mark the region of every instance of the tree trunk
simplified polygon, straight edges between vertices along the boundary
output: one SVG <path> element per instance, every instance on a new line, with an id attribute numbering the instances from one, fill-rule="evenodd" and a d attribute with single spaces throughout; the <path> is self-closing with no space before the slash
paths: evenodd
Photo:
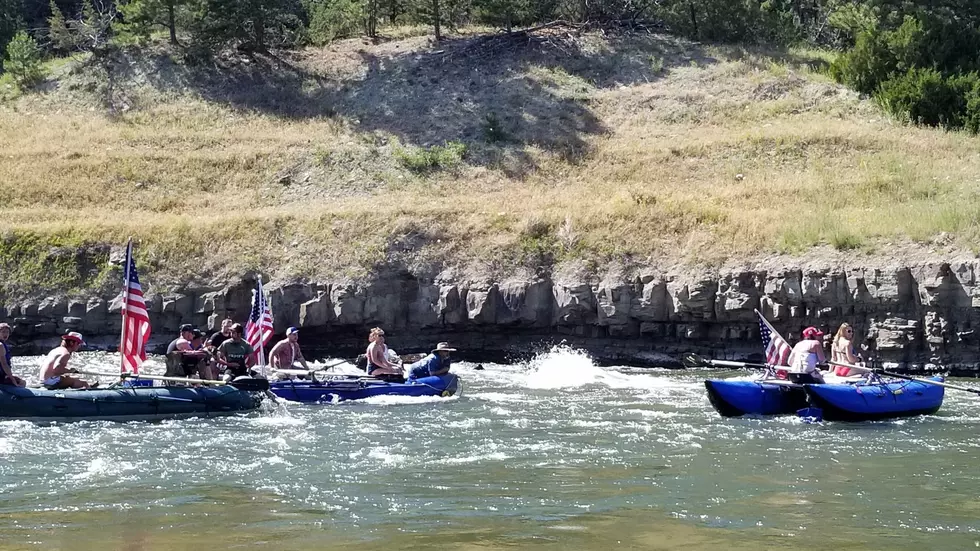
<path id="1" fill-rule="evenodd" d="M 700 38 L 699 33 L 698 25 L 695 8 L 693 2 L 689 4 L 689 9 L 691 21 L 693 28 L 693 36 Z"/>
<path id="2" fill-rule="evenodd" d="M 175 11 L 175 7 L 172 1 L 167 3 L 167 13 L 168 21 L 167 23 L 169 31 L 170 39 L 170 44 L 177 47 L 178 43 L 176 34 Z"/>
<path id="3" fill-rule="evenodd" d="M 434 28 L 435 38 L 436 41 L 441 41 L 442 37 L 441 30 L 441 21 L 440 4 L 440 0 L 432 0 L 432 16 Z"/>
<path id="4" fill-rule="evenodd" d="M 264 9 L 260 8 L 257 12 L 257 16 L 254 25 L 254 37 L 256 49 L 258 51 L 265 51 L 265 44 L 264 40 L 265 36 L 265 16 Z"/>

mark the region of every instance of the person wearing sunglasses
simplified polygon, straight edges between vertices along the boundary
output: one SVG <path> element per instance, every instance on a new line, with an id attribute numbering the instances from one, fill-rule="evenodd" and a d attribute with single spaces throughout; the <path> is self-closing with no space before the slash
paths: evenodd
<path id="1" fill-rule="evenodd" d="M 831 353 L 831 361 L 845 363 L 852 365 L 860 365 L 861 359 L 856 353 L 853 345 L 854 339 L 854 329 L 850 324 L 844 323 L 839 328 L 834 338 Z M 843 377 L 859 374 L 846 366 L 834 366 L 834 374 Z"/>

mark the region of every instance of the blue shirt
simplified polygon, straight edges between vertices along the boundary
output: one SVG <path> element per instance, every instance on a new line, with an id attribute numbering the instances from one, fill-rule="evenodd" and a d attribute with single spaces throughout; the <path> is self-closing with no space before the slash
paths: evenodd
<path id="1" fill-rule="evenodd" d="M 450 359 L 443 360 L 436 352 L 431 354 L 409 366 L 410 379 L 417 379 L 430 376 L 434 373 L 450 367 Z"/>

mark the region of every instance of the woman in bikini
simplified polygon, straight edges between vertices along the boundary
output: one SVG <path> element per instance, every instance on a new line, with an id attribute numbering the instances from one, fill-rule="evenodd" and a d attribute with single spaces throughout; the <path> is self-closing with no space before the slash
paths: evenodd
<path id="1" fill-rule="evenodd" d="M 832 344 L 831 357 L 832 362 L 838 362 L 853 365 L 858 365 L 861 360 L 855 353 L 853 345 L 854 332 L 852 326 L 847 323 L 843 323 L 840 327 L 835 336 Z M 836 365 L 834 368 L 835 375 L 844 377 L 858 374 L 858 372 L 849 368 L 844 366 Z"/>

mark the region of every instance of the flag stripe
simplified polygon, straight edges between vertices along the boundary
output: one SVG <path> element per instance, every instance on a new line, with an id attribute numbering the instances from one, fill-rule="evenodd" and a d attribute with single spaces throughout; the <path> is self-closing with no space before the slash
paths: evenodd
<path id="1" fill-rule="evenodd" d="M 788 359 L 792 350 L 789 345 L 769 323 L 761 314 L 757 312 L 760 319 L 760 335 L 765 349 L 766 359 L 766 363 L 773 366 L 788 366 Z"/>
<path id="2" fill-rule="evenodd" d="M 127 246 L 126 267 L 124 275 L 124 292 L 125 307 L 122 312 L 124 322 L 120 350 L 122 361 L 121 368 L 123 372 L 129 372 L 138 373 L 139 368 L 146 358 L 146 348 L 150 337 L 151 329 L 142 289 L 139 281 L 135 263 L 132 253 L 132 242 Z"/>
<path id="3" fill-rule="evenodd" d="M 272 314 L 267 301 L 266 301 L 261 281 L 258 281 L 255 290 L 253 290 L 252 304 L 250 315 L 245 328 L 245 339 L 255 351 L 254 357 L 258 357 L 258 353 L 260 346 L 264 348 L 272 338 L 274 331 L 274 322 Z M 258 358 L 257 361 L 262 362 L 265 358 Z"/>

